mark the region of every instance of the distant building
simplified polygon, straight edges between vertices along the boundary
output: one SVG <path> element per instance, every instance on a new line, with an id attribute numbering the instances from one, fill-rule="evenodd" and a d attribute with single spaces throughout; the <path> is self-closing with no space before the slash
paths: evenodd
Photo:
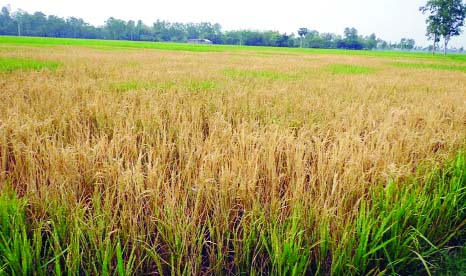
<path id="1" fill-rule="evenodd" d="M 207 39 L 189 39 L 188 38 L 187 43 L 194 44 L 213 44 L 213 42 Z"/>

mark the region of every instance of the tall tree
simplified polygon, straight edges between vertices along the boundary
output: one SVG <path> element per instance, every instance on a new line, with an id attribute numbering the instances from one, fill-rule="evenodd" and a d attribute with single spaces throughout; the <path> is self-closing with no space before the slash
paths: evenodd
<path id="1" fill-rule="evenodd" d="M 129 40 L 134 40 L 135 32 L 136 28 L 135 21 L 131 20 L 130 19 L 127 23 L 126 28 L 127 26 L 127 32 L 129 36 Z"/>
<path id="2" fill-rule="evenodd" d="M 56 16 L 50 15 L 47 20 L 47 26 L 46 28 L 47 32 L 47 36 L 54 37 L 64 37 L 66 33 L 66 23 L 64 19 Z"/>
<path id="3" fill-rule="evenodd" d="M 300 44 L 300 48 L 304 47 L 303 46 L 303 41 L 304 37 L 308 34 L 309 30 L 306 28 L 299 28 L 298 31 L 298 35 L 299 35 L 301 39 Z"/>
<path id="4" fill-rule="evenodd" d="M 355 50 L 360 50 L 364 48 L 363 42 L 359 37 L 357 29 L 353 28 L 345 28 L 344 33 L 344 39 L 338 42 L 338 48 L 350 49 Z"/>
<path id="5" fill-rule="evenodd" d="M 345 38 L 349 40 L 357 40 L 358 38 L 358 33 L 357 29 L 353 28 L 347 28 L 349 27 L 345 28 L 344 33 Z"/>
<path id="6" fill-rule="evenodd" d="M 420 11 L 424 14 L 428 13 L 428 16 L 426 20 L 427 28 L 426 34 L 429 40 L 433 40 L 432 51 L 433 56 L 436 50 L 436 45 L 440 42 L 441 34 L 440 28 L 441 24 L 441 17 L 439 11 L 440 5 L 440 1 L 435 1 L 429 0 L 425 6 L 420 7 Z"/>
<path id="7" fill-rule="evenodd" d="M 427 36 L 434 41 L 433 51 L 435 52 L 435 44 L 440 41 L 440 36 L 442 36 L 444 40 L 444 54 L 447 55 L 448 44 L 452 37 L 460 34 L 466 17 L 466 6 L 463 2 L 463 0 L 428 0 L 425 6 L 420 7 L 420 10 L 425 14 L 429 14 L 426 20 L 427 26 Z"/>
<path id="8" fill-rule="evenodd" d="M 16 28 L 14 20 L 11 16 L 10 12 L 11 10 L 9 6 L 2 8 L 0 14 L 0 33 L 3 34 L 10 35 L 14 35 L 16 32 Z"/>
<path id="9" fill-rule="evenodd" d="M 434 55 L 436 50 L 436 46 L 440 41 L 441 36 L 440 25 L 440 21 L 438 17 L 436 16 L 431 15 L 430 17 L 429 15 L 427 30 L 427 35 L 428 39 L 433 41 L 432 54 Z"/>
<path id="10" fill-rule="evenodd" d="M 47 18 L 45 14 L 41 12 L 35 12 L 35 13 L 31 15 L 31 35 L 36 36 L 46 36 L 47 32 L 46 33 L 47 22 Z"/>
<path id="11" fill-rule="evenodd" d="M 399 48 L 402 50 L 413 50 L 415 46 L 415 41 L 414 39 L 402 38 L 400 41 Z"/>
<path id="12" fill-rule="evenodd" d="M 377 47 L 377 38 L 375 34 L 376 33 L 374 33 L 369 36 L 365 37 L 364 42 L 366 50 L 367 49 L 371 50 Z"/>
<path id="13" fill-rule="evenodd" d="M 125 21 L 120 19 L 116 19 L 112 17 L 110 17 L 105 23 L 105 28 L 107 31 L 110 37 L 110 39 L 117 40 L 124 39 L 128 39 L 127 26 Z"/>
<path id="14" fill-rule="evenodd" d="M 20 9 L 12 14 L 13 16 L 13 18 L 17 26 L 17 35 L 20 36 L 22 35 L 23 24 L 24 18 L 28 16 L 27 12 L 24 11 Z"/>

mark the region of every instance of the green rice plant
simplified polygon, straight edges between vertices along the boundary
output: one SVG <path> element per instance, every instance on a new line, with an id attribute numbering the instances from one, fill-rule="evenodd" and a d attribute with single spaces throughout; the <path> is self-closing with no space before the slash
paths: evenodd
<path id="1" fill-rule="evenodd" d="M 271 262 L 271 269 L 270 273 L 274 275 L 306 275 L 310 266 L 310 255 L 314 246 L 308 238 L 306 232 L 301 224 L 303 220 L 299 208 L 295 208 L 292 214 L 285 222 L 281 223 L 277 221 L 272 221 L 270 225 L 266 226 L 264 235 L 261 235 L 261 240 Z"/>
<path id="2" fill-rule="evenodd" d="M 134 270 L 135 252 L 135 248 L 133 247 L 132 249 L 128 249 L 128 244 L 127 244 L 123 247 L 121 246 L 121 242 L 120 237 L 117 237 L 116 254 L 117 263 L 116 268 L 117 271 L 119 276 L 127 276 L 132 275 Z M 124 252 L 129 252 L 129 256 L 124 256 Z"/>
<path id="3" fill-rule="evenodd" d="M 465 276 L 466 274 L 466 242 L 463 242 L 463 246 L 456 248 L 451 248 L 442 253 L 439 259 L 436 263 L 436 268 L 433 269 L 433 274 L 436 275 L 446 276 L 450 275 Z"/>
<path id="4" fill-rule="evenodd" d="M 337 275 L 344 272 L 350 274 L 375 274 L 388 272 L 393 273 L 422 269 L 428 274 L 433 267 L 428 260 L 433 260 L 447 244 L 460 234 L 461 226 L 466 220 L 466 162 L 463 154 L 459 154 L 447 167 L 430 172 L 425 182 L 419 182 L 415 177 L 410 182 L 399 185 L 390 181 L 384 189 L 374 188 L 370 201 L 363 200 L 359 207 L 358 212 L 353 223 L 349 223 L 345 231 L 345 235 L 334 248 L 333 255 L 332 274 Z"/>
<path id="5" fill-rule="evenodd" d="M 192 221 L 184 221 L 180 223 L 179 218 L 183 218 L 178 212 L 182 210 L 173 210 L 168 208 L 164 208 L 160 215 L 164 216 L 164 220 L 160 221 L 156 224 L 157 234 L 156 244 L 151 248 L 145 248 L 153 252 L 149 254 L 157 266 L 158 272 L 164 274 L 179 275 L 183 275 L 195 273 L 199 273 L 201 266 L 203 256 L 201 254 L 204 243 L 204 236 L 206 229 L 205 225 L 198 225 Z"/>
<path id="6" fill-rule="evenodd" d="M 317 255 L 315 255 L 316 260 L 314 261 L 316 266 L 315 271 L 317 275 L 324 274 L 329 274 L 331 270 L 331 265 L 329 261 L 332 257 L 331 256 L 332 241 L 331 236 L 331 224 L 330 219 L 326 216 L 316 224 L 316 228 L 313 237 L 315 240 L 319 240 L 318 248 L 319 250 Z"/>
<path id="7" fill-rule="evenodd" d="M 232 246 L 234 262 L 236 269 L 240 275 L 256 275 L 260 274 L 259 267 L 257 264 L 258 258 L 254 258 L 257 256 L 262 256 L 265 250 L 262 241 L 263 240 L 261 231 L 265 227 L 264 216 L 259 214 L 261 212 L 257 210 L 253 210 L 243 216 L 234 229 L 232 235 Z"/>
<path id="8" fill-rule="evenodd" d="M 199 81 L 193 80 L 189 80 L 184 83 L 184 85 L 188 90 L 193 92 L 194 93 L 198 93 L 213 90 L 217 88 L 218 88 L 218 84 L 216 82 L 208 80 Z"/>
<path id="9" fill-rule="evenodd" d="M 26 201 L 17 198 L 13 191 L 3 191 L 0 195 L 0 271 L 6 275 L 28 275 L 35 272 L 39 275 L 45 275 L 42 260 L 42 255 L 40 251 L 43 244 L 40 238 L 40 233 L 34 232 L 34 237 L 32 241 L 28 236 L 28 228 L 25 211 Z"/>
<path id="10" fill-rule="evenodd" d="M 112 85 L 112 88 L 116 91 L 122 93 L 122 92 L 126 92 L 132 90 L 136 90 L 148 87 L 148 85 L 142 82 L 136 81 L 131 81 L 127 82 L 124 82 Z"/>
<path id="11" fill-rule="evenodd" d="M 49 70 L 55 70 L 59 67 L 60 63 L 53 61 L 41 61 L 32 59 L 20 58 L 0 57 L 0 72 L 4 72 L 9 73 L 19 70 L 32 71 L 38 71 L 46 69 Z"/>

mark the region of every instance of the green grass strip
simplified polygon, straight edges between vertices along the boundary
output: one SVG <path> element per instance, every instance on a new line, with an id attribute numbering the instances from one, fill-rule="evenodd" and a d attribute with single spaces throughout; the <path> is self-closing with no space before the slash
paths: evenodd
<path id="1" fill-rule="evenodd" d="M 42 61 L 30 59 L 22 58 L 13 58 L 8 57 L 4 58 L 0 58 L 0 72 L 5 72 L 9 73 L 18 70 L 26 70 L 39 71 L 45 69 L 51 70 L 55 70 L 59 67 L 60 63 L 52 61 Z"/>
<path id="2" fill-rule="evenodd" d="M 395 63 L 391 63 L 393 64 L 391 65 L 402 68 L 417 69 L 427 69 L 440 70 L 453 71 L 466 72 L 466 66 L 460 65 L 440 64 L 436 64 L 416 63 L 406 63 L 399 62 Z"/>

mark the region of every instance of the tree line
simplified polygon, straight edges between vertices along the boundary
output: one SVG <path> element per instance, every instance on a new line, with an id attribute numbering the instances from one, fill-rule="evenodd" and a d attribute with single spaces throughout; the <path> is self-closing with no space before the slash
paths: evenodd
<path id="1" fill-rule="evenodd" d="M 331 33 L 322 33 L 306 28 L 299 28 L 296 34 L 281 33 L 276 31 L 243 30 L 223 31 L 221 25 L 206 22 L 196 23 L 187 23 L 171 22 L 158 20 L 151 25 L 147 25 L 140 20 L 135 21 L 131 20 L 127 21 L 111 17 L 107 20 L 103 26 L 95 26 L 86 22 L 82 19 L 73 17 L 63 18 L 53 15 L 46 15 L 41 12 L 35 12 L 31 14 L 22 10 L 12 12 L 9 7 L 2 7 L 0 15 L 0 35 L 36 36 L 42 37 L 77 38 L 123 40 L 170 42 L 185 42 L 189 39 L 207 39 L 217 44 L 287 47 L 295 47 L 341 49 L 353 49 L 357 50 L 366 49 L 380 49 L 421 50 L 421 47 L 416 47 L 414 39 L 404 38 L 394 43 L 385 41 L 374 34 L 366 36 L 360 35 L 356 28 L 345 28 L 343 35 Z"/>

